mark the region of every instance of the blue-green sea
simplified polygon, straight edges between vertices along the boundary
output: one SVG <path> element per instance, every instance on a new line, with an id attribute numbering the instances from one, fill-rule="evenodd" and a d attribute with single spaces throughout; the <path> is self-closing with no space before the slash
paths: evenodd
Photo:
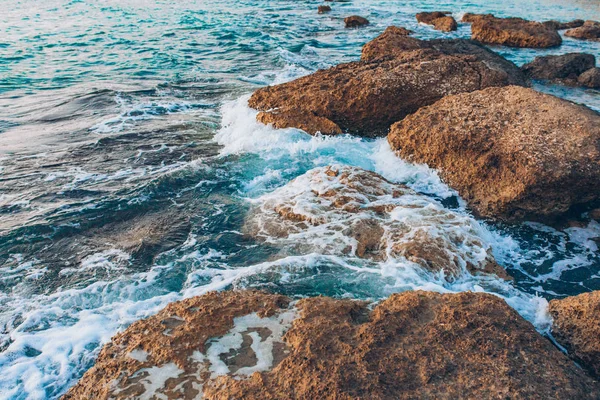
<path id="1" fill-rule="evenodd" d="M 416 22 L 414 14 L 421 11 L 449 10 L 458 18 L 467 12 L 567 21 L 577 18 L 600 20 L 600 3 L 596 0 L 542 0 L 430 1 L 352 0 L 331 2 L 332 13 L 317 15 L 318 0 L 197 0 L 177 1 L 155 0 L 3 0 L 0 16 L 0 399 L 55 399 L 62 395 L 93 363 L 102 345 L 132 322 L 156 312 L 170 302 L 209 291 L 236 288 L 257 288 L 295 296 L 321 295 L 378 300 L 400 291 L 420 288 L 445 292 L 471 290 L 497 293 L 542 331 L 546 325 L 546 300 L 600 289 L 600 224 L 592 221 L 559 229 L 532 222 L 509 226 L 476 219 L 481 239 L 491 246 L 496 259 L 515 278 L 511 283 L 484 277 L 465 277 L 449 282 L 436 275 L 408 273 L 414 266 L 397 261 L 376 262 L 349 255 L 324 254 L 317 243 L 306 243 L 305 251 L 283 252 L 276 241 L 257 240 L 244 229 L 248 213 L 261 198 L 311 169 L 336 163 L 352 165 L 377 172 L 392 181 L 402 183 L 474 221 L 465 203 L 426 166 L 409 164 L 393 155 L 385 138 L 370 140 L 350 136 L 314 137 L 293 129 L 276 131 L 255 122 L 255 113 L 245 105 L 250 92 L 262 86 L 284 82 L 339 63 L 358 60 L 362 46 L 390 25 L 409 27 L 417 38 L 469 38 L 471 26 L 460 23 L 458 31 L 444 34 Z M 544 50 L 492 48 L 520 66 L 541 54 L 588 52 L 600 59 L 600 43 L 565 38 L 562 47 Z M 600 92 L 535 82 L 535 88 L 600 110 Z M 343 18 L 353 14 L 365 15 L 372 23 L 363 29 L 344 29 Z"/>

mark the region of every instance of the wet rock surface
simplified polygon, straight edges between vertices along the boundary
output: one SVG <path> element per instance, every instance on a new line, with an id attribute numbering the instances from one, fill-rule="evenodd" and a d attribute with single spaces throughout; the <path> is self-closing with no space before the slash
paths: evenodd
<path id="1" fill-rule="evenodd" d="M 579 19 L 567 22 L 562 22 L 554 20 L 551 20 L 543 22 L 544 25 L 552 29 L 559 30 L 563 30 L 576 28 L 581 26 L 586 22 L 583 20 Z"/>
<path id="2" fill-rule="evenodd" d="M 325 254 L 352 254 L 360 258 L 375 260 L 394 259 L 405 267 L 436 274 L 443 273 L 445 278 L 451 281 L 463 275 L 489 273 L 508 279 L 507 272 L 495 262 L 489 245 L 484 244 L 481 227 L 472 219 L 446 209 L 440 204 L 402 185 L 392 183 L 372 172 L 349 166 L 332 166 L 312 170 L 281 188 L 259 199 L 259 205 L 249 219 L 247 229 L 250 234 L 279 245 L 291 254 L 318 252 Z"/>
<path id="3" fill-rule="evenodd" d="M 522 87 L 511 86 L 502 88 L 491 88 L 476 92 L 447 97 L 429 107 L 425 107 L 392 127 L 388 139 L 392 147 L 401 156 L 412 161 L 426 163 L 431 167 L 440 170 L 441 176 L 467 200 L 473 210 L 479 215 L 510 221 L 533 219 L 549 221 L 566 213 L 575 205 L 582 205 L 597 201 L 600 191 L 600 114 L 585 107 Z"/>
<path id="4" fill-rule="evenodd" d="M 321 14 L 329 12 L 332 10 L 330 6 L 324 5 L 318 7 L 318 13 Z"/>
<path id="5" fill-rule="evenodd" d="M 531 62 L 523 66 L 522 69 L 531 79 L 549 80 L 561 83 L 573 85 L 579 85 L 578 78 L 581 74 L 595 67 L 596 61 L 595 57 L 591 54 L 581 53 L 570 53 L 562 55 L 538 56 Z"/>
<path id="6" fill-rule="evenodd" d="M 503 57 L 472 40 L 460 39 L 448 39 L 420 40 L 408 36 L 411 32 L 405 29 L 392 26 L 387 28 L 381 35 L 366 44 L 362 50 L 361 59 L 367 61 L 379 60 L 391 58 L 400 58 L 406 56 L 407 52 L 411 50 L 425 49 L 432 50 L 447 55 L 469 55 L 484 63 L 487 67 L 505 73 L 508 77 L 509 84 L 525 86 L 528 84 L 528 80 L 524 73 L 513 63 L 507 60 Z"/>
<path id="7" fill-rule="evenodd" d="M 343 132 L 368 137 L 386 136 L 391 124 L 422 107 L 433 103 L 446 95 L 472 91 L 492 86 L 502 86 L 516 82 L 507 72 L 478 60 L 476 56 L 458 54 L 448 55 L 430 48 L 420 48 L 412 51 L 399 52 L 392 58 L 342 64 L 286 83 L 257 90 L 249 99 L 249 106 L 260 111 L 256 120 L 277 128 L 296 127 L 309 133 L 336 134 Z M 416 39 L 407 38 L 396 29 L 388 31 L 388 36 L 404 37 L 414 44 L 406 46 L 422 46 Z"/>
<path id="8" fill-rule="evenodd" d="M 552 300 L 549 305 L 549 311 L 553 319 L 552 333 L 556 340 L 568 350 L 569 354 L 596 378 L 600 378 L 600 290 L 558 300 Z"/>
<path id="9" fill-rule="evenodd" d="M 422 398 L 572 398 L 591 399 L 599 397 L 598 385 L 503 301 L 492 295 L 480 293 L 441 294 L 420 291 L 395 294 L 371 310 L 366 303 L 322 297 L 302 299 L 295 304 L 285 297 L 257 292 L 231 291 L 213 293 L 171 304 L 157 315 L 135 323 L 104 347 L 96 364 L 63 398 L 68 399 L 144 398 L 187 399 L 202 397 L 208 399 L 256 399 L 369 398 L 373 399 Z"/>
<path id="10" fill-rule="evenodd" d="M 594 21 L 587 21 L 581 26 L 576 28 L 570 29 L 565 32 L 565 36 L 571 37 L 573 38 L 587 40 L 600 41 L 600 22 Z"/>
<path id="11" fill-rule="evenodd" d="M 562 39 L 555 29 L 549 27 L 541 23 L 518 18 L 497 18 L 491 15 L 482 15 L 470 14 L 463 17 L 463 22 L 471 22 L 472 39 L 487 44 L 496 44 L 513 47 L 545 48 L 557 46 L 562 43 Z"/>

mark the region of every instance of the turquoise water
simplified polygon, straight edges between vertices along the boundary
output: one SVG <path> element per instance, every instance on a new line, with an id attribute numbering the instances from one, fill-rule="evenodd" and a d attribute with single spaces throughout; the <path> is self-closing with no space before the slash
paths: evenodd
<path id="1" fill-rule="evenodd" d="M 217 289 L 255 287 L 297 296 L 318 294 L 376 300 L 398 291 L 419 288 L 442 291 L 483 290 L 499 294 L 542 331 L 547 324 L 543 310 L 546 299 L 600 289 L 600 262 L 595 237 L 600 236 L 599 223 L 559 230 L 530 223 L 510 227 L 474 220 L 481 238 L 492 247 L 495 257 L 516 279 L 511 285 L 494 279 L 465 277 L 449 283 L 439 277 L 415 272 L 413 266 L 395 262 L 377 263 L 346 255 L 324 254 L 315 243 L 306 242 L 305 252 L 289 252 L 276 241 L 261 241 L 245 233 L 247 213 L 268 194 L 315 167 L 337 163 L 353 165 L 375 171 L 394 181 L 405 183 L 443 205 L 471 219 L 461 200 L 429 168 L 407 164 L 393 155 L 384 139 L 366 140 L 345 136 L 331 138 L 311 137 L 294 130 L 275 131 L 254 122 L 254 113 L 245 106 L 245 99 L 255 88 L 296 78 L 318 69 L 359 58 L 362 45 L 392 24 L 411 28 L 419 38 L 469 37 L 469 26 L 461 24 L 457 32 L 446 35 L 415 23 L 415 12 L 440 9 L 455 12 L 491 12 L 501 16 L 518 16 L 539 20 L 600 19 L 600 4 L 596 1 L 490 1 L 475 3 L 452 1 L 349 1 L 332 3 L 333 13 L 318 16 L 315 1 L 190 1 L 5 1 L 0 21 L 0 344 L 0 399 L 57 398 L 92 365 L 100 346 L 133 321 L 150 315 L 171 301 Z M 519 65 L 541 54 L 585 51 L 600 57 L 600 43 L 566 40 L 560 48 L 548 50 L 493 48 Z M 535 87 L 600 110 L 599 92 L 537 83 Z M 361 30 L 344 30 L 342 18 L 351 14 L 365 15 L 373 24 Z"/>

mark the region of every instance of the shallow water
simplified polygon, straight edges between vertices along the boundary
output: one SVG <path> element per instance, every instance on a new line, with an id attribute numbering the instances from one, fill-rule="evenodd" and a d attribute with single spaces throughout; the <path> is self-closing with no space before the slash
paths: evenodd
<path id="1" fill-rule="evenodd" d="M 461 200 L 428 167 L 408 164 L 393 155 L 384 139 L 366 140 L 345 136 L 332 138 L 312 137 L 295 130 L 276 131 L 256 123 L 245 101 L 254 88 L 288 80 L 334 64 L 357 59 L 362 45 L 393 24 L 413 29 L 420 38 L 469 37 L 469 26 L 461 24 L 457 32 L 446 35 L 415 23 L 416 11 L 443 9 L 456 13 L 483 12 L 542 20 L 600 19 L 600 4 L 596 1 L 486 1 L 478 4 L 454 1 L 352 1 L 332 3 L 332 14 L 316 15 L 317 2 L 307 1 L 201 1 L 172 2 L 153 0 L 58 1 L 6 0 L 0 20 L 0 296 L 0 399 L 57 398 L 92 365 L 100 346 L 133 321 L 151 315 L 171 301 L 217 289 L 236 287 L 256 287 L 297 296 L 318 294 L 376 300 L 398 291 L 419 288 L 441 291 L 484 290 L 500 295 L 541 330 L 546 329 L 545 299 L 600 289 L 600 262 L 596 238 L 600 235 L 600 223 L 560 230 L 537 224 L 504 226 L 473 219 Z M 245 219 L 249 211 L 276 190 L 311 169 L 333 163 L 353 165 L 378 172 L 392 181 L 403 183 L 470 220 L 482 241 L 492 248 L 496 259 L 516 278 L 512 284 L 489 278 L 464 277 L 450 282 L 401 261 L 366 261 L 350 255 L 326 254 L 314 246 L 303 252 L 283 251 L 279 242 L 258 240 L 244 234 Z M 565 39 L 562 48 L 548 50 L 494 48 L 519 66 L 540 54 L 585 51 L 600 57 L 600 43 Z M 600 110 L 600 92 L 539 84 L 535 87 Z M 373 24 L 361 30 L 343 30 L 341 18 L 354 13 L 366 16 Z"/>

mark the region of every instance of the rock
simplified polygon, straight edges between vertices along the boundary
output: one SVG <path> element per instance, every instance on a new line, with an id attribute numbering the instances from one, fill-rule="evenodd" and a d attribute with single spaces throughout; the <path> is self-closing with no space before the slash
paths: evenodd
<path id="1" fill-rule="evenodd" d="M 594 21 L 587 21 L 581 26 L 576 28 L 570 29 L 565 32 L 565 36 L 572 37 L 578 39 L 583 39 L 587 40 L 600 41 L 600 22 Z"/>
<path id="2" fill-rule="evenodd" d="M 561 44 L 562 40 L 559 34 L 553 29 L 543 25 L 542 23 L 534 22 L 518 18 L 499 18 L 483 15 L 485 16 L 469 16 L 468 19 L 473 22 L 471 27 L 472 35 L 472 39 L 488 44 L 496 44 L 513 47 L 547 48 L 557 46 Z"/>
<path id="3" fill-rule="evenodd" d="M 492 69 L 472 56 L 445 55 L 431 50 L 416 50 L 393 59 L 368 62 L 354 62 L 343 64 L 282 84 L 263 88 L 254 92 L 249 101 L 249 106 L 260 111 L 257 117 L 258 121 L 272 124 L 277 128 L 295 127 L 304 130 L 308 133 L 337 134 L 342 131 L 367 137 L 385 136 L 392 124 L 425 105 L 430 104 L 449 94 L 472 91 L 491 86 L 502 86 L 510 83 L 510 78 L 506 72 Z"/>
<path id="4" fill-rule="evenodd" d="M 434 26 L 435 29 L 448 32 L 453 31 L 457 29 L 457 24 L 455 20 L 452 16 L 448 16 L 449 13 L 445 12 L 423 12 L 416 14 L 416 18 L 419 23 L 421 23 Z"/>
<path id="5" fill-rule="evenodd" d="M 438 18 L 433 20 L 431 25 L 433 25 L 435 29 L 446 32 L 455 31 L 456 31 L 458 26 L 456 21 L 453 17 L 449 16 L 445 16 L 445 17 Z"/>
<path id="6" fill-rule="evenodd" d="M 330 12 L 332 10 L 330 6 L 324 5 L 320 5 L 322 6 L 318 6 L 318 13 L 321 14 L 328 12 Z"/>
<path id="7" fill-rule="evenodd" d="M 588 70 L 594 67 L 596 62 L 595 58 L 592 54 L 580 53 L 567 53 L 569 54 L 559 55 L 541 56 L 537 57 L 531 62 L 523 66 L 522 69 L 531 79 L 553 80 L 576 83 L 579 75 Z"/>
<path id="8" fill-rule="evenodd" d="M 437 12 L 425 12 L 417 13 L 415 17 L 416 17 L 416 20 L 420 23 L 431 25 L 434 20 L 440 18 L 446 17 L 447 13 L 443 12 L 435 11 Z"/>
<path id="9" fill-rule="evenodd" d="M 448 55 L 468 55 L 475 56 L 478 60 L 483 62 L 489 68 L 506 73 L 510 84 L 524 86 L 528 85 L 528 80 L 524 73 L 513 63 L 485 47 L 471 40 L 461 39 L 442 39 L 425 41 L 410 37 L 403 28 L 388 27 L 383 34 L 374 39 L 363 46 L 361 60 L 367 61 L 380 60 L 401 57 L 409 50 L 424 49 L 430 49 Z"/>
<path id="10" fill-rule="evenodd" d="M 595 89 L 600 89 L 600 68 L 594 67 L 584 72 L 578 77 L 577 82 L 580 86 Z"/>
<path id="11" fill-rule="evenodd" d="M 545 26 L 555 30 L 563 30 L 575 28 L 579 27 L 583 25 L 585 21 L 583 20 L 578 19 L 568 22 L 561 22 L 553 20 L 542 22 Z"/>
<path id="12" fill-rule="evenodd" d="M 455 188 L 477 214 L 509 221 L 528 219 L 550 221 L 567 213 L 573 206 L 591 203 L 600 199 L 600 115 L 586 107 L 526 88 L 512 86 L 501 88 L 490 88 L 480 91 L 449 96 L 428 107 L 422 109 L 392 126 L 388 139 L 391 146 L 403 158 L 428 165 L 439 170 L 442 177 L 451 187 Z"/>
<path id="13" fill-rule="evenodd" d="M 375 173 L 354 167 L 340 165 L 313 169 L 284 186 L 258 199 L 259 206 L 251 213 L 245 229 L 250 235 L 261 238 L 279 247 L 287 254 L 309 254 L 317 251 L 322 254 L 342 255 L 349 254 L 362 258 L 381 261 L 391 259 L 404 266 L 438 274 L 443 271 L 446 280 L 451 281 L 468 274 L 494 274 L 502 278 L 510 279 L 505 270 L 496 263 L 479 227 L 475 220 L 451 211 L 427 197 L 416 193 L 404 185 L 391 183 Z"/>
<path id="14" fill-rule="evenodd" d="M 371 309 L 367 303 L 321 297 L 301 299 L 295 304 L 285 297 L 257 292 L 229 291 L 213 293 L 171 304 L 156 315 L 133 324 L 103 348 L 95 364 L 62 399 L 115 398 L 209 399 L 317 399 L 502 398 L 595 399 L 599 397 L 598 385 L 497 296 L 481 293 L 440 294 L 420 291 L 395 294 Z"/>
<path id="15" fill-rule="evenodd" d="M 347 17 L 344 19 L 345 27 L 348 28 L 355 28 L 367 25 L 369 24 L 369 21 L 365 18 L 360 16 L 354 15 L 352 16 Z"/>
<path id="16" fill-rule="evenodd" d="M 600 208 L 597 208 L 590 210 L 588 213 L 589 218 L 596 220 L 600 220 Z"/>
<path id="17" fill-rule="evenodd" d="M 472 23 L 479 20 L 484 19 L 492 19 L 497 18 L 492 14 L 483 14 L 465 13 L 462 18 L 460 22 Z"/>
<path id="18" fill-rule="evenodd" d="M 552 333 L 556 340 L 568 350 L 570 356 L 578 362 L 596 378 L 600 378 L 600 290 L 558 300 L 552 300 L 549 305 L 549 311 L 553 319 Z"/>

